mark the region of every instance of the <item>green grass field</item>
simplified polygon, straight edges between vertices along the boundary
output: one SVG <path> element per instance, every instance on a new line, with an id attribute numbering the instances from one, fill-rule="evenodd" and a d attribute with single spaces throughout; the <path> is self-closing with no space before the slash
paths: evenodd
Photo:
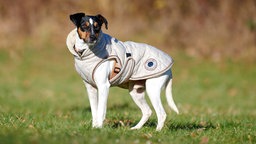
<path id="1" fill-rule="evenodd" d="M 83 143 L 93 144 L 95 143 L 124 144 L 179 143 L 199 143 L 203 144 L 210 143 L 256 143 L 256 63 L 232 62 L 234 60 L 228 60 L 216 63 L 206 60 L 196 59 L 188 57 L 177 51 L 170 53 L 176 61 L 173 67 L 174 82 L 173 80 L 173 95 L 181 114 L 177 115 L 167 107 L 167 103 L 164 96 L 162 96 L 164 105 L 168 115 L 164 128 L 161 132 L 156 132 L 156 117 L 155 113 L 141 130 L 130 131 L 129 128 L 135 125 L 140 119 L 141 115 L 140 111 L 129 96 L 127 91 L 119 88 L 111 88 L 108 104 L 107 118 L 102 129 L 91 129 L 91 116 L 89 104 L 85 89 L 80 78 L 74 70 L 73 59 L 64 45 L 63 48 L 55 48 L 49 45 L 49 48 L 34 48 L 28 44 L 21 49 L 15 50 L 10 50 L 0 49 L 0 65 L 1 69 L 0 73 L 1 77 L 0 84 L 0 143 L 6 144 L 11 143 L 33 143 L 37 144 L 44 143 L 78 144 Z"/>

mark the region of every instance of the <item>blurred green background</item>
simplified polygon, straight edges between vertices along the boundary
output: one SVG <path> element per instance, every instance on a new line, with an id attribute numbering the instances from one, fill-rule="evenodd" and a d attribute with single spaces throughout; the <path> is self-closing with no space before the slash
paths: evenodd
<path id="1" fill-rule="evenodd" d="M 256 0 L 250 0 L 124 0 L 25 0 L 0 0 L 0 143 L 83 143 L 88 142 L 88 138 L 99 135 L 93 139 L 89 139 L 89 143 L 95 143 L 100 142 L 113 143 L 113 139 L 117 143 L 159 143 L 157 142 L 168 143 L 172 141 L 176 143 L 209 143 L 256 143 L 256 137 L 255 127 L 256 113 L 255 105 L 256 97 Z M 89 15 L 102 14 L 108 21 L 110 29 L 103 31 L 122 41 L 129 40 L 151 44 L 168 53 L 174 58 L 173 73 L 174 77 L 173 86 L 174 98 L 182 115 L 170 114 L 165 99 L 162 99 L 169 116 L 162 133 L 154 133 L 156 119 L 155 114 L 143 130 L 134 132 L 128 131 L 129 127 L 134 126 L 141 116 L 140 112 L 131 99 L 127 91 L 115 88 L 111 89 L 109 98 L 107 118 L 104 129 L 100 131 L 91 129 L 91 115 L 88 100 L 81 80 L 74 68 L 73 56 L 68 51 L 65 43 L 67 34 L 75 27 L 69 19 L 69 15 L 78 12 L 84 12 Z"/>

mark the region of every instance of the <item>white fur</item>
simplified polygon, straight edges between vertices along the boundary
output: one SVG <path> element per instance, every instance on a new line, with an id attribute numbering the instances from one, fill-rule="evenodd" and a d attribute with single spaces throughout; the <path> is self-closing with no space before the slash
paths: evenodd
<path id="1" fill-rule="evenodd" d="M 93 22 L 92 17 L 91 19 L 90 17 L 89 22 L 92 26 Z"/>
<path id="2" fill-rule="evenodd" d="M 162 105 L 160 96 L 162 87 L 166 89 L 166 96 L 169 106 L 177 113 L 179 113 L 177 108 L 173 100 L 172 95 L 172 74 L 170 69 L 158 77 L 147 79 L 142 84 L 142 81 L 129 81 L 129 92 L 132 98 L 137 105 L 141 109 L 142 117 L 138 124 L 130 129 L 140 129 L 146 122 L 149 118 L 151 116 L 152 112 L 150 108 L 145 99 L 145 89 L 147 93 L 154 108 L 156 112 L 158 121 L 156 130 L 159 131 L 163 128 L 166 117 L 166 113 Z M 96 128 L 102 128 L 104 120 L 106 116 L 107 102 L 109 92 L 110 84 L 109 79 L 109 75 L 111 72 L 114 65 L 112 61 L 107 61 L 103 63 L 95 70 L 94 77 L 96 88 L 91 85 L 91 84 L 84 82 L 87 89 L 89 99 L 91 108 L 92 116 L 92 126 Z M 78 37 L 76 37 L 76 45 L 85 45 L 84 41 L 83 41 Z"/>

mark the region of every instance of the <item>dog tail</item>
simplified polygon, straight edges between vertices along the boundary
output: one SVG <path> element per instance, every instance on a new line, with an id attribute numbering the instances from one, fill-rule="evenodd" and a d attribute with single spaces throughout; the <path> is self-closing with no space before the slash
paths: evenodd
<path id="1" fill-rule="evenodd" d="M 167 84 L 166 89 L 166 97 L 169 107 L 173 110 L 178 114 L 179 114 L 179 112 L 177 106 L 176 106 L 172 96 L 172 79 L 171 77 Z"/>

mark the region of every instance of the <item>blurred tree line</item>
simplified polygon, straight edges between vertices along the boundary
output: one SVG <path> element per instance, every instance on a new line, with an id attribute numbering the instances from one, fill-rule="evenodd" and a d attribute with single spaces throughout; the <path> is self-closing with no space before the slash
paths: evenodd
<path id="1" fill-rule="evenodd" d="M 74 27 L 69 20 L 69 14 L 80 12 L 84 12 L 92 15 L 100 13 L 108 19 L 109 23 L 109 30 L 106 32 L 122 40 L 132 40 L 144 42 L 159 46 L 167 51 L 173 49 L 182 50 L 192 56 L 197 57 L 210 58 L 214 60 L 220 60 L 223 58 L 239 58 L 256 61 L 256 0 L 176 0 L 178 1 L 170 0 L 83 0 L 34 0 L 30 1 L 26 0 L 1 0 L 0 3 L 0 39 L 0 49 L 11 47 L 19 48 L 20 43 L 27 41 L 36 41 L 35 48 L 42 48 L 46 42 L 50 42 L 54 45 L 64 46 L 67 33 Z"/>

